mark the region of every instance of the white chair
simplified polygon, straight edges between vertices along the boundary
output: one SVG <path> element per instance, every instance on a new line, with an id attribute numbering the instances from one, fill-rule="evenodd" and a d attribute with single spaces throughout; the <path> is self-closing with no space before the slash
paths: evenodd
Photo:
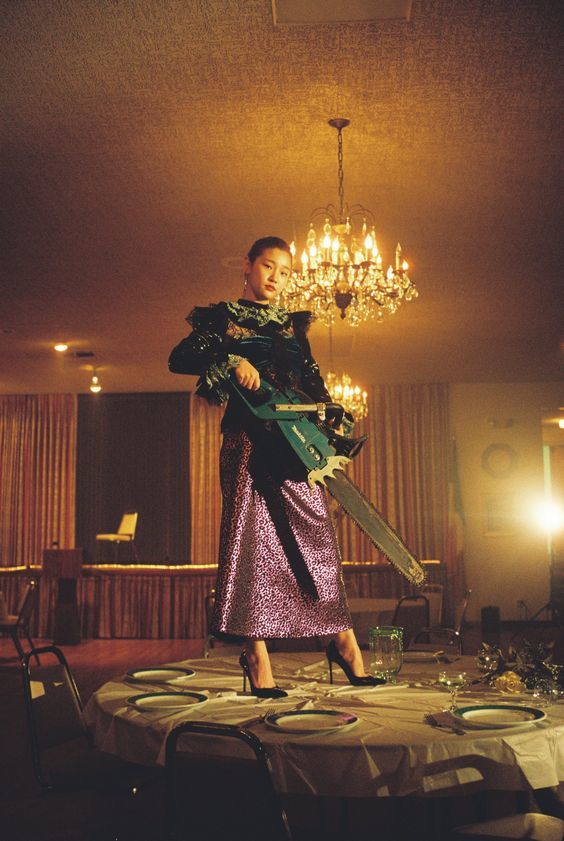
<path id="1" fill-rule="evenodd" d="M 530 813 L 515 814 L 492 820 L 461 826 L 451 830 L 452 841 L 502 841 L 506 839 L 530 839 L 530 841 L 562 841 L 564 834 L 564 823 L 561 819 L 543 814 Z"/>
<path id="2" fill-rule="evenodd" d="M 114 548 L 114 560 L 117 564 L 118 556 L 119 546 L 123 544 L 129 544 L 130 548 L 130 562 L 138 562 L 138 558 L 135 543 L 135 538 L 138 516 L 137 512 L 130 511 L 124 513 L 116 533 L 112 534 L 96 534 L 96 542 L 109 542 L 113 544 Z"/>

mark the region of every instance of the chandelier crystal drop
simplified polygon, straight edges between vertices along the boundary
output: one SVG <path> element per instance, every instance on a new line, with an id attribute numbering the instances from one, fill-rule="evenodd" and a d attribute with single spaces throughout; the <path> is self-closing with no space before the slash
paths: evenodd
<path id="1" fill-rule="evenodd" d="M 329 370 L 324 378 L 325 384 L 334 402 L 342 405 L 346 411 L 350 412 L 357 421 L 367 416 L 368 412 L 367 400 L 368 396 L 366 391 L 361 389 L 358 385 L 353 385 L 351 377 L 345 373 L 338 375 Z"/>
<path id="2" fill-rule="evenodd" d="M 351 122 L 347 119 L 337 118 L 327 121 L 338 133 L 339 211 L 331 204 L 313 211 L 305 246 L 299 258 L 300 267 L 295 269 L 281 297 L 281 304 L 291 310 L 310 309 L 323 324 L 333 324 L 336 309 L 340 310 L 340 317 L 354 327 L 371 318 L 381 321 L 386 313 L 394 314 L 403 301 L 410 301 L 419 295 L 408 274 L 409 265 L 403 258 L 401 246 L 397 243 L 394 268 L 390 265 L 385 271 L 377 243 L 373 212 L 359 204 L 350 207 L 345 203 L 342 142 L 342 130 Z M 294 257 L 296 250 L 293 242 L 291 248 Z M 321 223 L 318 234 L 315 222 Z"/>

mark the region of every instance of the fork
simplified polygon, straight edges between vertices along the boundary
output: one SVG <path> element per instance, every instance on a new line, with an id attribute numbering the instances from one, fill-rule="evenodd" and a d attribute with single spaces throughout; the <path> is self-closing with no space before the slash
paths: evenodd
<path id="1" fill-rule="evenodd" d="M 467 733 L 464 729 L 457 727 L 453 725 L 444 724 L 438 721 L 434 715 L 430 713 L 426 713 L 423 718 L 425 723 L 426 723 L 437 729 L 444 729 L 453 733 L 457 735 L 464 735 Z"/>
<path id="2" fill-rule="evenodd" d="M 260 715 L 243 722 L 238 725 L 238 726 L 243 728 L 255 725 L 255 724 L 264 723 L 265 719 L 270 715 L 276 713 L 276 708 L 272 707 L 269 707 Z"/>

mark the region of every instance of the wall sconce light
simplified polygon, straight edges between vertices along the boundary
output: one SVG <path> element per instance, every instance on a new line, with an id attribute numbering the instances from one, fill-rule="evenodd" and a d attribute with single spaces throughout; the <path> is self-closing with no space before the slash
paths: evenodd
<path id="1" fill-rule="evenodd" d="M 59 342 L 53 346 L 54 350 L 60 353 L 62 353 L 68 350 L 68 344 L 63 342 Z"/>

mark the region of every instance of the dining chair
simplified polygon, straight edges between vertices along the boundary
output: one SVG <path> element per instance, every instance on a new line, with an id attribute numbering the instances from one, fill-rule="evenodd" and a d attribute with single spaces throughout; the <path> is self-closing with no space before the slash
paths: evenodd
<path id="1" fill-rule="evenodd" d="M 9 634 L 14 644 L 20 659 L 24 659 L 24 651 L 20 639 L 20 635 L 25 635 L 31 649 L 35 648 L 30 633 L 29 624 L 37 601 L 38 587 L 36 579 L 32 578 L 27 582 L 19 602 L 16 614 L 12 615 L 8 614 L 5 618 L 0 621 L 0 632 Z"/>
<path id="2" fill-rule="evenodd" d="M 429 625 L 429 602 L 426 596 L 419 594 L 402 596 L 398 601 L 395 608 L 391 625 L 403 627 L 403 643 L 404 649 L 408 647 L 411 641 L 421 629 Z"/>
<path id="3" fill-rule="evenodd" d="M 179 841 L 190 838 L 204 838 L 208 841 L 224 841 L 228 839 L 244 839 L 248 841 L 291 841 L 291 834 L 286 815 L 273 784 L 269 758 L 260 740 L 255 734 L 235 726 L 201 721 L 182 722 L 170 732 L 166 740 L 165 768 L 167 841 Z"/>
<path id="4" fill-rule="evenodd" d="M 104 542 L 109 542 L 113 544 L 114 548 L 114 560 L 117 564 L 119 557 L 119 545 L 128 544 L 130 548 L 130 563 L 138 562 L 138 558 L 135 543 L 135 539 L 138 517 L 138 512 L 132 511 L 126 511 L 122 517 L 116 533 L 102 533 L 96 535 L 97 544 Z"/>
<path id="5" fill-rule="evenodd" d="M 211 632 L 211 626 L 213 613 L 215 605 L 215 589 L 213 589 L 207 593 L 204 600 L 204 604 L 206 624 L 206 636 L 204 640 L 203 653 L 204 658 L 209 658 L 211 649 L 215 648 L 217 640 Z"/>
<path id="6" fill-rule="evenodd" d="M 116 820 L 132 806 L 140 790 L 163 776 L 159 769 L 135 764 L 97 749 L 84 717 L 82 702 L 73 676 L 64 654 L 55 646 L 46 646 L 26 652 L 22 661 L 22 673 L 26 714 L 35 779 L 44 792 L 78 792 L 91 791 L 107 795 L 107 805 L 116 805 Z M 40 665 L 31 664 L 34 657 Z"/>
<path id="7" fill-rule="evenodd" d="M 441 625 L 433 627 L 429 626 L 421 629 L 415 637 L 409 649 L 423 651 L 436 649 L 437 645 L 447 645 L 455 647 L 459 655 L 463 653 L 463 648 L 462 633 L 464 626 L 466 614 L 470 597 L 472 591 L 467 589 L 455 608 L 455 619 L 453 628 L 445 627 Z"/>
<path id="8" fill-rule="evenodd" d="M 564 821 L 559 818 L 537 813 L 524 813 L 522 814 L 515 814 L 491 820 L 456 827 L 451 830 L 451 841 L 505 841 L 505 839 L 530 839 L 534 841 L 563 841 L 564 835 Z"/>

